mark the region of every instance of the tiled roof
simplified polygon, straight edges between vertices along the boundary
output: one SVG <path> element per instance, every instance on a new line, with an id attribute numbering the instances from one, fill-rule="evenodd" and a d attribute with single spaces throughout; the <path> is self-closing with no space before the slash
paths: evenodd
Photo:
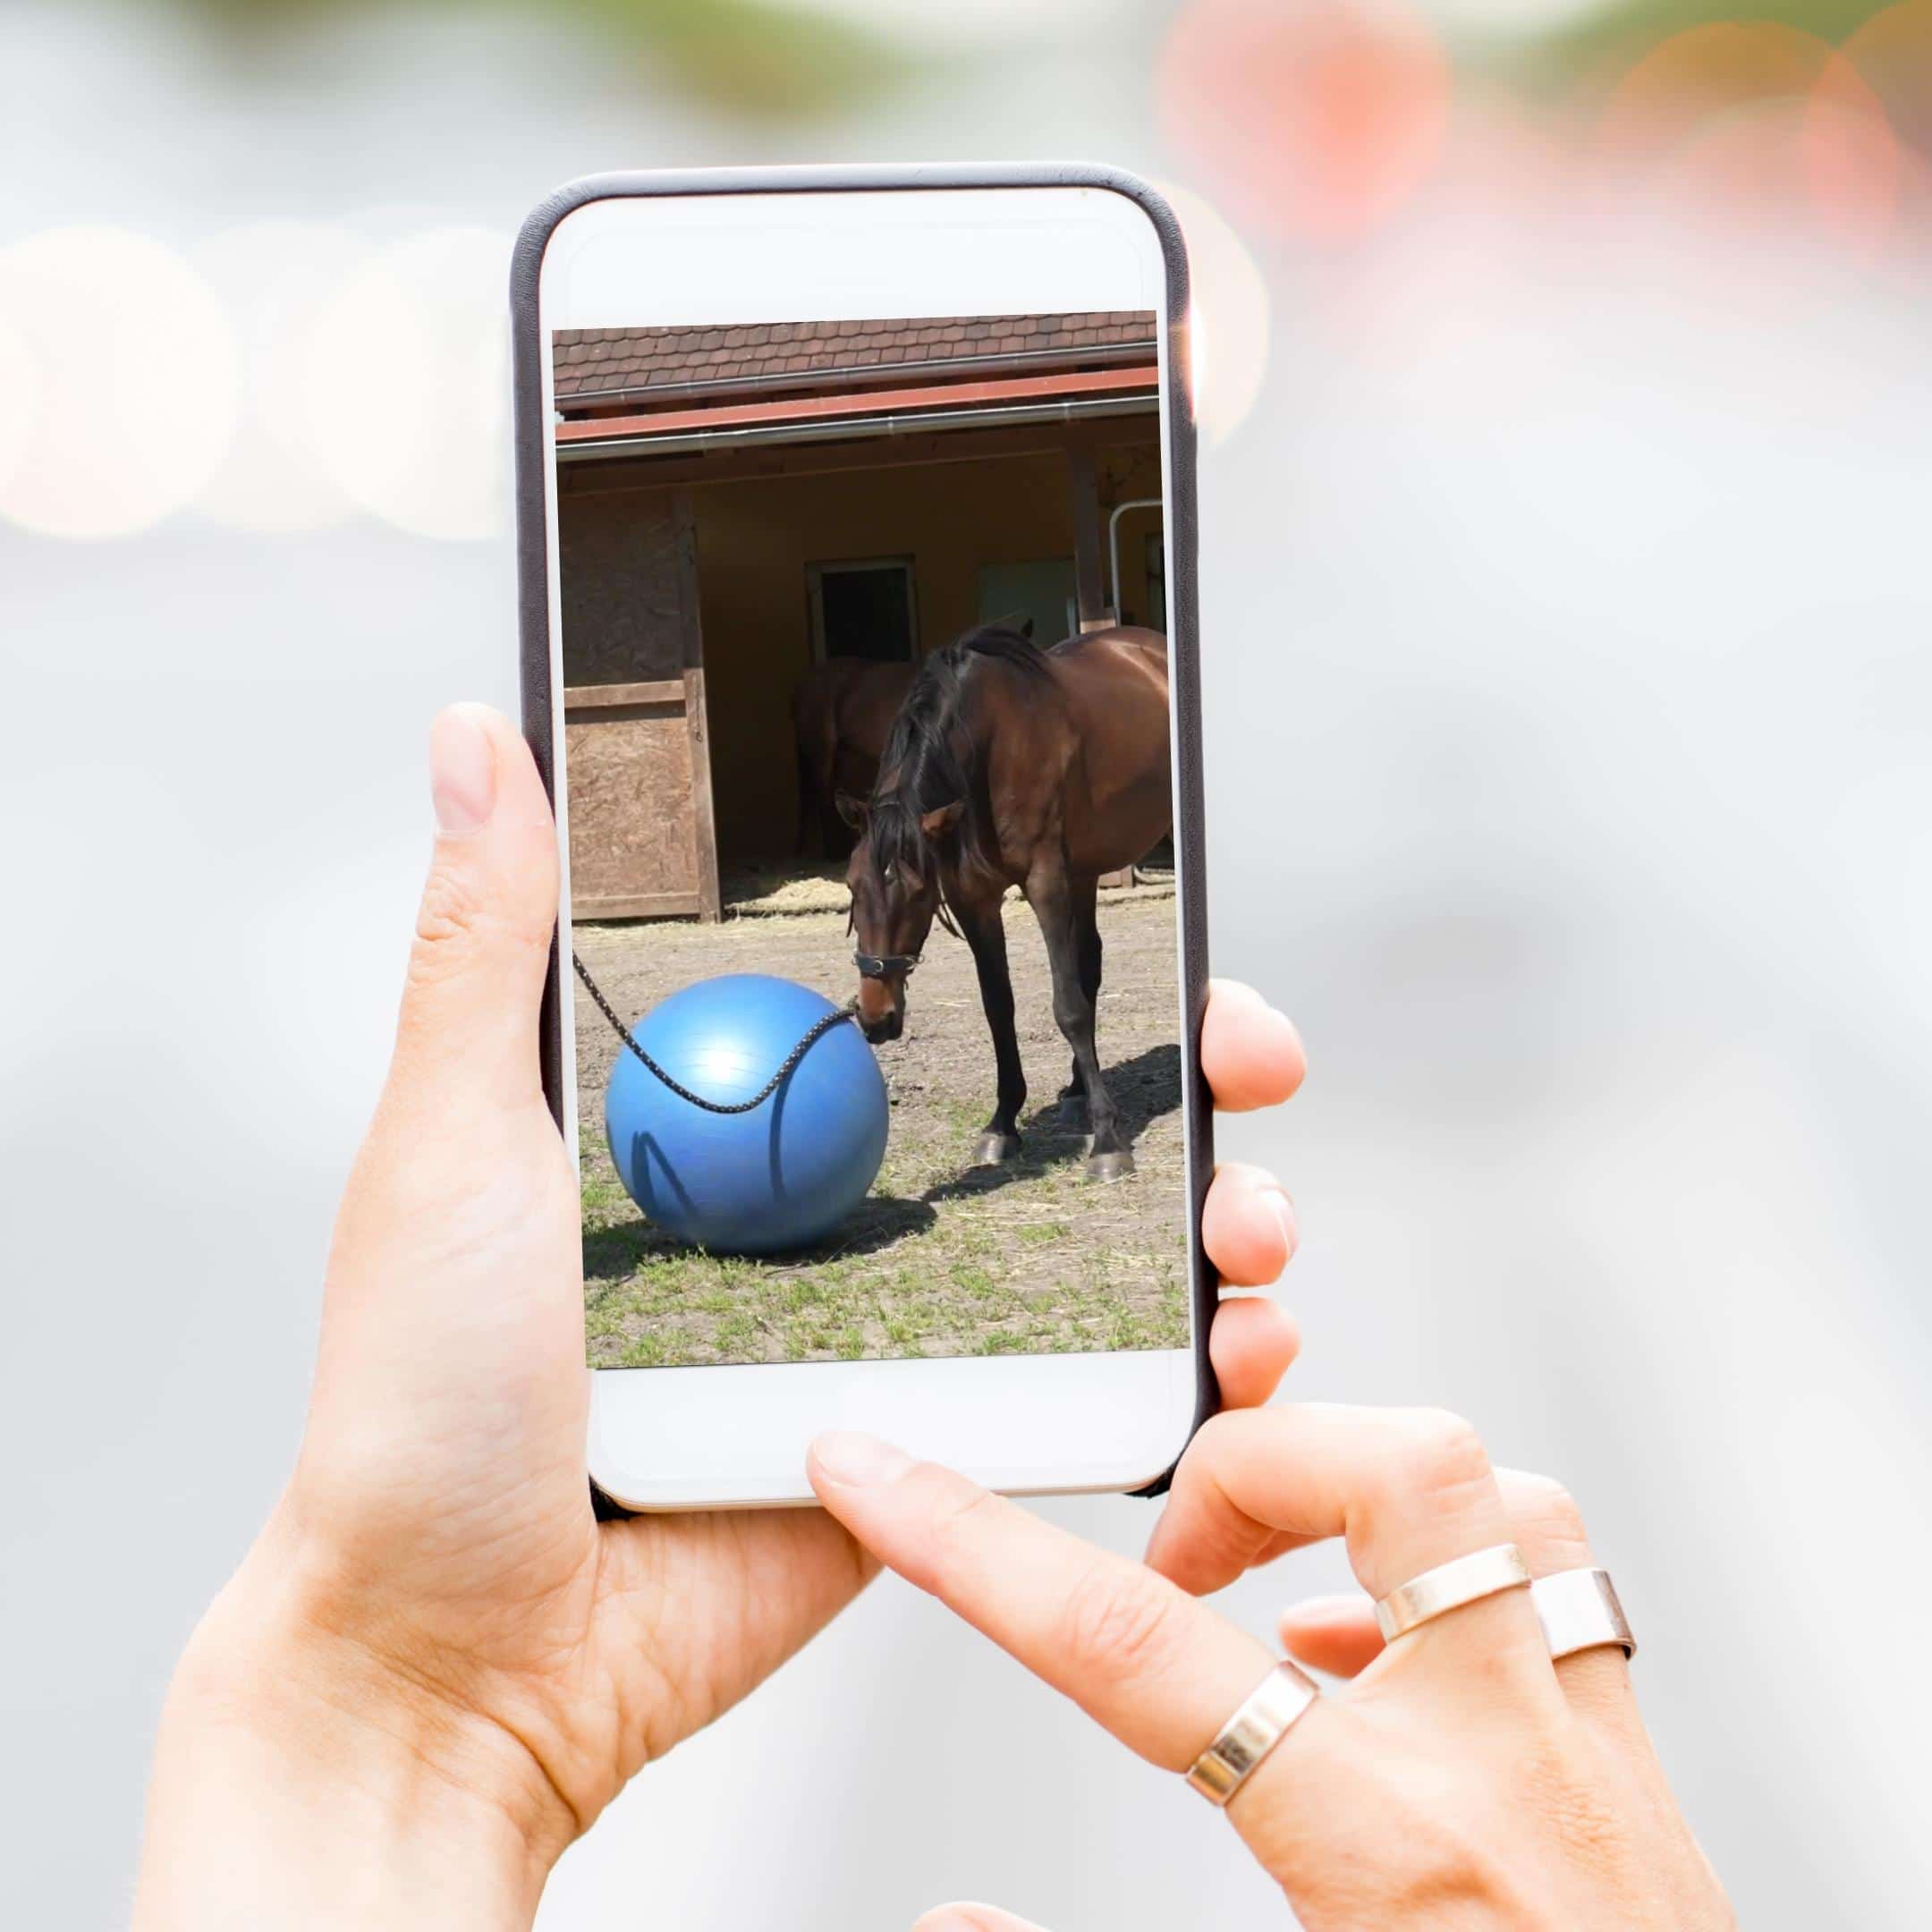
<path id="1" fill-rule="evenodd" d="M 963 377 L 983 372 L 987 360 L 1072 368 L 1084 360 L 1118 360 L 1134 345 L 1153 345 L 1155 314 L 1146 310 L 624 329 L 558 330 L 554 335 L 555 389 L 559 408 L 628 399 L 658 389 L 726 393 L 737 388 L 808 390 L 849 373 L 919 370 L 922 380 L 932 380 L 932 364 L 982 365 L 960 369 Z"/>

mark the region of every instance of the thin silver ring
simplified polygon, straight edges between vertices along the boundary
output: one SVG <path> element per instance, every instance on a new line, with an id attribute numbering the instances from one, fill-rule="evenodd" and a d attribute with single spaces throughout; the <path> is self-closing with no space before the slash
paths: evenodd
<path id="1" fill-rule="evenodd" d="M 1233 1715 L 1185 1775 L 1187 1783 L 1216 1807 L 1224 1807 L 1267 1756 L 1319 1697 L 1318 1686 L 1292 1661 L 1281 1659 Z"/>
<path id="2" fill-rule="evenodd" d="M 1519 1548 L 1512 1542 L 1484 1548 L 1432 1568 L 1390 1592 L 1374 1606 L 1377 1622 L 1385 1644 L 1444 1614 L 1504 1591 L 1529 1587 L 1531 1575 Z"/>
<path id="3" fill-rule="evenodd" d="M 1608 1572 L 1600 1569 L 1579 1568 L 1537 1579 L 1531 1586 L 1531 1597 L 1553 1661 L 1592 1648 L 1614 1646 L 1623 1648 L 1627 1659 L 1634 1657 L 1638 1647 Z"/>

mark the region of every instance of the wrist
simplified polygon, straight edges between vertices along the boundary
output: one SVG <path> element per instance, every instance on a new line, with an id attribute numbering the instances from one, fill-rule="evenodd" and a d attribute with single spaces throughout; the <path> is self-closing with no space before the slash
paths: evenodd
<path id="1" fill-rule="evenodd" d="M 549 1869 L 576 1827 L 533 1756 L 504 1727 L 469 1710 L 315 1618 L 284 1571 L 258 1550 L 197 1627 L 170 1688 L 157 1741 L 135 1920 L 136 1932 L 218 1932 L 261 1924 L 457 1928 L 479 1932 L 529 1926 Z"/>

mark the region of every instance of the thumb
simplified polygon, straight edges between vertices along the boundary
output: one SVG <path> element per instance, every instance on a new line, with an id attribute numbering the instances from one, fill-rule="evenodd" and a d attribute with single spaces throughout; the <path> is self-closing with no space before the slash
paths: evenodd
<path id="1" fill-rule="evenodd" d="M 431 790 L 438 831 L 411 948 L 388 1097 L 392 1104 L 420 1097 L 448 1118 L 452 1108 L 508 1106 L 540 1097 L 538 1044 L 540 999 L 558 904 L 558 860 L 552 813 L 530 748 L 504 715 L 481 704 L 460 704 L 439 713 L 430 731 Z"/>
<path id="2" fill-rule="evenodd" d="M 989 1905 L 958 1902 L 932 1909 L 918 1920 L 911 1932 L 1044 1932 L 1042 1928 Z"/>

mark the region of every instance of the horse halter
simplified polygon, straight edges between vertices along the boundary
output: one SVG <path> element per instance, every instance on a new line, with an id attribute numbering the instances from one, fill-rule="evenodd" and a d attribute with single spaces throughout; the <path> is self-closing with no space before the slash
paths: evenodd
<path id="1" fill-rule="evenodd" d="M 884 980 L 889 975 L 895 972 L 908 977 L 919 962 L 920 953 L 875 956 L 854 951 L 853 962 L 862 979 Z"/>

